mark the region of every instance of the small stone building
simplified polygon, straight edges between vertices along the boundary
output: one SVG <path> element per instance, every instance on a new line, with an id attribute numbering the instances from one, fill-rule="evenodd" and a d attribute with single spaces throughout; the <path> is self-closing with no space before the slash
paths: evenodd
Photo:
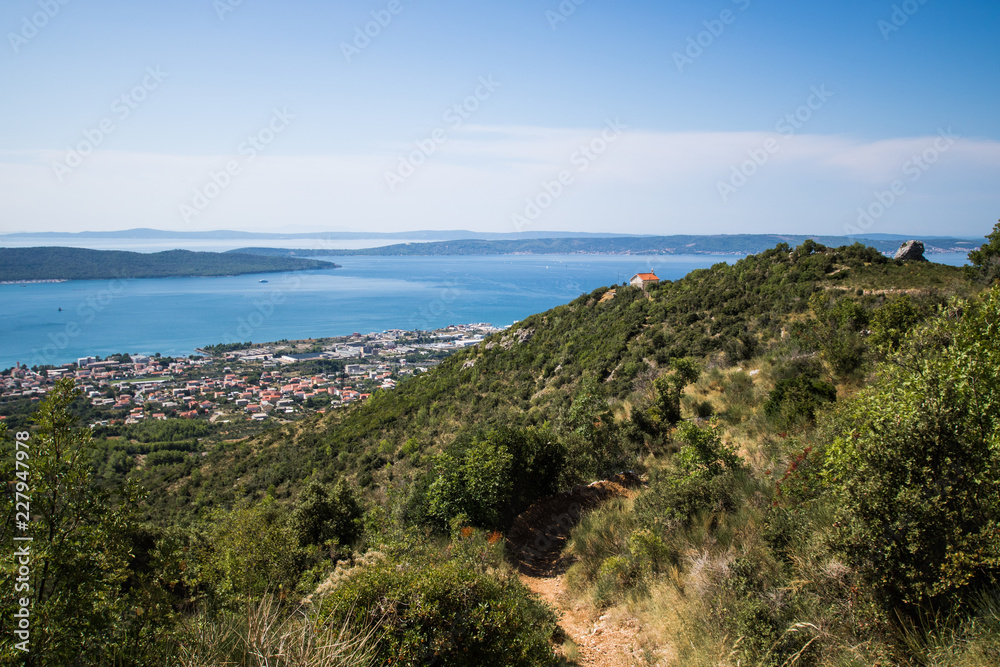
<path id="1" fill-rule="evenodd" d="M 632 277 L 629 283 L 633 286 L 639 287 L 645 290 L 647 287 L 658 284 L 660 279 L 652 272 L 647 273 L 639 273 Z"/>

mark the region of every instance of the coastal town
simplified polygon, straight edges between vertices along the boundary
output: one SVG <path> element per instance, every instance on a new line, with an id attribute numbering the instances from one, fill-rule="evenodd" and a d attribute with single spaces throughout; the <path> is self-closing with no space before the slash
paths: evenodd
<path id="1" fill-rule="evenodd" d="M 0 373 L 0 420 L 24 418 L 51 389 L 57 379 L 72 377 L 89 402 L 88 420 L 91 427 L 123 427 L 151 420 L 186 419 L 226 424 L 293 421 L 304 416 L 366 401 L 375 391 L 392 389 L 408 378 L 424 373 L 454 352 L 482 341 L 484 337 L 503 329 L 486 323 L 452 325 L 433 331 L 392 330 L 338 337 L 254 344 L 249 342 L 208 346 L 185 358 L 123 353 L 103 358 L 87 356 L 57 367 L 29 368 L 19 364 Z"/>

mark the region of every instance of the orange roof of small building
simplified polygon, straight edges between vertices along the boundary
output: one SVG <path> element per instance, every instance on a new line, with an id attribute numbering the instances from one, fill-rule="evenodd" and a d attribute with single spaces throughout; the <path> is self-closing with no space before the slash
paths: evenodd
<path id="1" fill-rule="evenodd" d="M 655 280 L 660 280 L 654 273 L 639 273 L 633 277 L 637 277 L 644 281 Z"/>

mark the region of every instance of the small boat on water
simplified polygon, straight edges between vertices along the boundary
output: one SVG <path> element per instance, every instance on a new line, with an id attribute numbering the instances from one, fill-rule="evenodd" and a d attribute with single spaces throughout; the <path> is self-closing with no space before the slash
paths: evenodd
<path id="1" fill-rule="evenodd" d="M 260 279 L 262 280 L 257 281 L 262 284 L 264 283 L 268 283 L 269 281 L 264 279 Z"/>

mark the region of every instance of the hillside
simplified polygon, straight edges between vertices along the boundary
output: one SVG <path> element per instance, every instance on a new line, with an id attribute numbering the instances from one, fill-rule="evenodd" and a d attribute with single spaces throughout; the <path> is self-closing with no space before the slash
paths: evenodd
<path id="1" fill-rule="evenodd" d="M 622 403 L 635 393 L 642 394 L 672 358 L 722 355 L 729 366 L 753 357 L 780 341 L 791 321 L 808 313 L 810 295 L 832 288 L 872 290 L 889 284 L 925 292 L 933 301 L 966 289 L 963 269 L 933 264 L 896 264 L 870 249 L 857 245 L 823 253 L 804 254 L 783 245 L 730 266 L 722 263 L 674 282 L 665 282 L 647 294 L 636 288 L 601 288 L 570 303 L 530 317 L 475 348 L 456 353 L 430 374 L 404 383 L 394 391 L 375 394 L 368 403 L 346 414 L 336 413 L 315 424 L 302 424 L 209 456 L 206 466 L 228 470 L 203 482 L 202 496 L 260 494 L 273 487 L 279 496 L 292 493 L 298 480 L 313 470 L 324 476 L 351 474 L 364 486 L 420 468 L 421 452 L 435 451 L 471 425 L 495 421 L 522 426 L 568 424 L 572 401 L 585 376 L 598 381 L 602 398 Z M 618 472 L 611 461 L 588 472 L 594 475 Z M 871 294 L 864 299 L 871 307 L 885 301 L 885 294 Z M 230 477 L 241 479 L 234 488 Z"/>
<path id="2" fill-rule="evenodd" d="M 760 253 L 780 243 L 799 245 L 809 239 L 831 247 L 849 245 L 856 242 L 854 238 L 829 236 L 744 234 L 746 235 L 686 235 L 596 238 L 536 238 L 512 240 L 487 240 L 472 238 L 444 241 L 397 244 L 373 248 L 353 249 L 311 249 L 243 248 L 231 251 L 269 256 L 416 256 L 456 255 L 555 254 L 638 254 L 661 255 L 690 254 L 743 255 Z M 966 239 L 948 238 L 936 238 L 926 242 L 927 252 L 966 252 L 975 248 L 977 244 Z M 872 240 L 865 243 L 884 253 L 891 253 L 899 248 L 900 242 L 896 240 Z"/>
<path id="3" fill-rule="evenodd" d="M 218 276 L 333 268 L 338 266 L 330 262 L 281 257 L 267 257 L 230 253 L 197 252 L 176 250 L 148 254 L 122 251 L 109 251 L 56 247 L 36 247 L 32 248 L 0 248 L 0 281 L 63 280 L 126 279 L 198 276 Z"/>
<path id="4" fill-rule="evenodd" d="M 977 271 L 925 262 L 897 262 L 862 244 L 830 248 L 809 240 L 794 248 L 786 244 L 649 288 L 607 287 L 525 320 L 361 405 L 317 416 L 241 440 L 211 444 L 96 441 L 87 455 L 99 489 L 119 489 L 117 503 L 80 504 L 94 516 L 80 540 L 106 545 L 101 566 L 61 570 L 121 596 L 98 595 L 86 603 L 123 622 L 103 627 L 100 613 L 81 616 L 127 645 L 132 632 L 144 637 L 130 664 L 189 664 L 191 659 L 264 665 L 262 656 L 285 656 L 290 640 L 307 656 L 331 645 L 339 655 L 315 664 L 578 665 L 759 665 L 994 665 L 1000 630 L 1000 558 L 994 533 L 1000 514 L 1000 455 L 996 454 L 1000 291 L 986 291 Z M 31 442 L 46 443 L 45 429 L 69 423 L 58 411 L 42 418 Z M 991 269 L 995 243 L 977 265 Z M 923 660 L 930 656 L 959 655 L 954 662 Z M 61 400 L 68 407 L 74 399 L 68 385 Z"/>

